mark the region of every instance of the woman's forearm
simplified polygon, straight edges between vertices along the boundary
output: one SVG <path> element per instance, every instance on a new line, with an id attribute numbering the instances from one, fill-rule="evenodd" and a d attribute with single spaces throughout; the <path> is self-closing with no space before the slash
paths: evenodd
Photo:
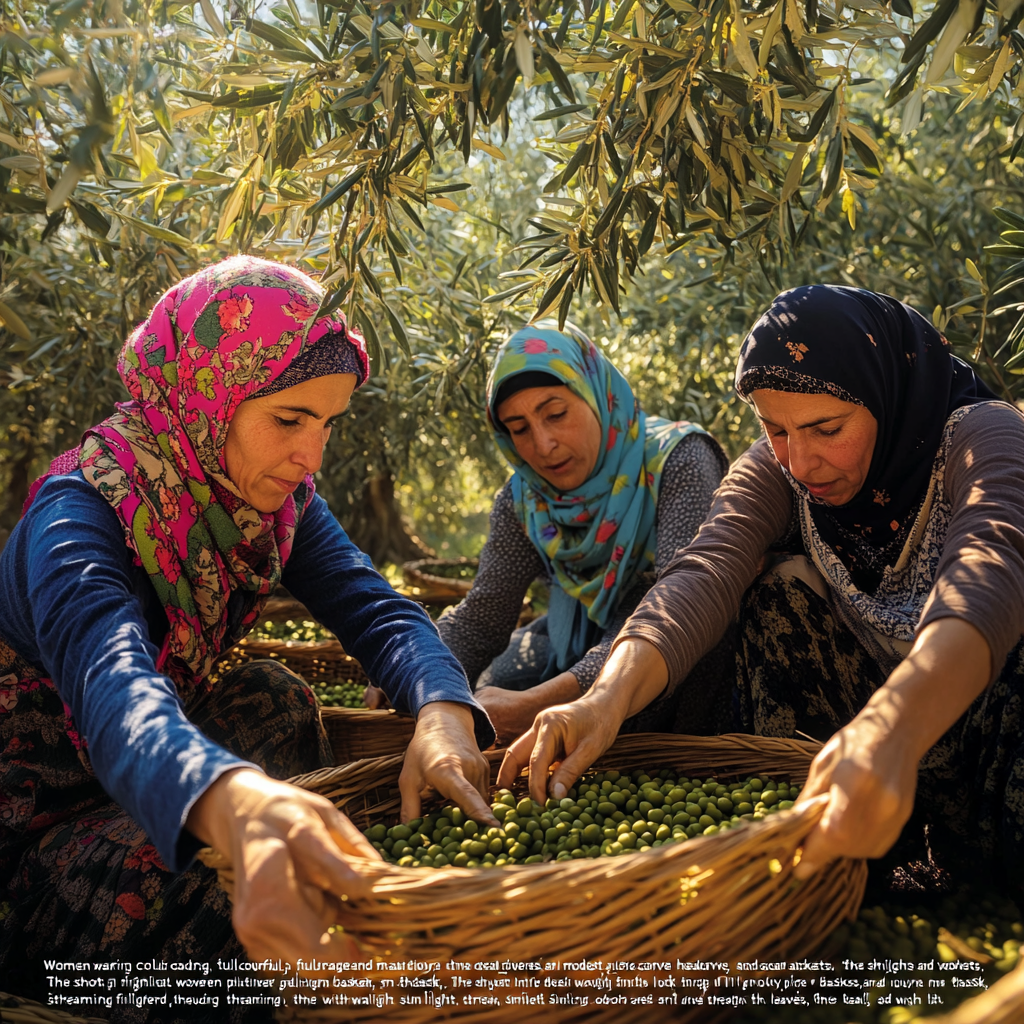
<path id="1" fill-rule="evenodd" d="M 617 643 L 594 684 L 581 700 L 602 705 L 620 723 L 645 708 L 663 692 L 668 682 L 668 669 L 665 659 L 654 645 L 642 639 L 628 638 Z"/>
<path id="2" fill-rule="evenodd" d="M 919 763 L 924 755 L 957 720 L 988 684 L 992 659 L 987 642 L 976 628 L 962 619 L 948 618 L 934 621 L 923 628 L 911 652 L 850 722 L 834 734 L 814 758 L 800 800 L 828 794 L 829 800 L 821 819 L 807 838 L 796 877 L 806 877 L 836 857 L 880 857 L 893 845 L 912 811 Z"/>
<path id="3" fill-rule="evenodd" d="M 869 700 L 860 716 L 872 716 L 898 736 L 901 743 L 909 745 L 916 759 L 920 759 L 956 721 L 984 689 L 991 677 L 992 657 L 988 643 L 978 629 L 963 619 L 947 618 L 930 622 L 920 633 L 909 655 L 891 674 L 888 680 Z"/>
<path id="4" fill-rule="evenodd" d="M 758 441 L 734 464 L 716 494 L 707 518 L 693 542 L 675 555 L 619 634 L 619 641 L 642 640 L 657 645 L 668 668 L 667 682 L 674 687 L 684 680 L 698 660 L 719 642 L 739 609 L 743 596 L 755 579 L 762 556 L 770 545 L 786 533 L 792 517 L 792 492 L 767 444 Z"/>

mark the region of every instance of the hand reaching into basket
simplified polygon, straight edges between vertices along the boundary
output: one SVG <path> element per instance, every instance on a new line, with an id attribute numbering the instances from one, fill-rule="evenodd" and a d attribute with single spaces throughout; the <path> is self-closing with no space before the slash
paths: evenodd
<path id="1" fill-rule="evenodd" d="M 374 710 L 378 709 L 383 710 L 390 708 L 390 703 L 386 695 L 383 690 L 369 682 L 365 689 L 363 697 L 364 703 L 367 708 Z"/>
<path id="2" fill-rule="evenodd" d="M 909 655 L 872 696 L 859 714 L 830 738 L 812 762 L 807 782 L 801 791 L 800 804 L 824 793 L 830 796 L 823 815 L 806 840 L 795 875 L 803 879 L 837 857 L 881 857 L 892 847 L 913 809 L 919 761 L 962 714 L 990 680 L 991 653 L 986 640 L 974 626 L 961 619 L 947 618 L 931 622 L 921 631 Z"/>
<path id="3" fill-rule="evenodd" d="M 546 708 L 578 699 L 580 695 L 580 687 L 575 674 L 566 671 L 547 681 L 523 691 L 515 691 L 492 685 L 479 688 L 476 692 L 477 701 L 484 707 L 496 732 L 498 745 L 503 745 L 515 739 L 530 729 L 537 714 Z"/>
<path id="4" fill-rule="evenodd" d="M 473 820 L 490 825 L 498 825 L 489 806 L 490 774 L 489 762 L 480 752 L 476 741 L 473 716 L 468 706 L 459 703 L 438 701 L 425 704 L 418 714 L 415 734 L 407 749 L 399 783 L 402 800 L 401 815 L 403 822 L 420 816 L 421 796 L 430 791 L 438 792 L 464 810 Z"/>
<path id="5" fill-rule="evenodd" d="M 531 797 L 542 804 L 549 795 L 561 800 L 576 780 L 614 742 L 623 721 L 641 710 L 662 693 L 667 683 L 668 673 L 665 661 L 654 646 L 643 640 L 629 639 L 616 645 L 591 689 L 577 700 L 540 711 L 535 717 L 532 728 L 509 746 L 498 775 L 497 786 L 509 788 L 524 768 L 529 766 Z M 548 779 L 549 768 L 559 762 L 558 766 Z"/>
<path id="6" fill-rule="evenodd" d="M 370 882 L 359 870 L 360 858 L 379 861 L 379 855 L 352 822 L 323 797 L 273 779 L 253 769 L 241 768 L 225 772 L 206 790 L 190 811 L 186 824 L 190 832 L 230 859 L 236 877 L 232 921 L 236 934 L 251 960 L 280 959 L 290 963 L 324 957 L 327 928 L 336 922 L 339 902 L 369 894 Z M 351 939 L 335 937 L 332 941 L 351 944 Z"/>

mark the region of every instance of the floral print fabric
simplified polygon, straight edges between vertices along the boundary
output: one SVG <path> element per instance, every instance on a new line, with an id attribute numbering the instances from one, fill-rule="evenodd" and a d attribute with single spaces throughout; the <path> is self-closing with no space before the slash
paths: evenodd
<path id="1" fill-rule="evenodd" d="M 737 663 L 740 668 L 739 704 L 743 730 L 762 736 L 795 737 L 802 733 L 824 742 L 862 709 L 873 692 L 886 681 L 887 674 L 835 613 L 829 596 L 821 597 L 804 580 L 769 571 L 746 593 L 740 613 L 741 647 Z M 1024 855 L 1024 639 L 1010 653 L 997 678 L 920 761 L 914 815 L 904 834 L 927 823 L 945 853 L 952 851 L 958 861 L 966 853 L 965 869 L 974 872 L 1002 871 L 999 883 L 1019 886 L 1019 866 Z"/>
<path id="2" fill-rule="evenodd" d="M 919 313 L 892 297 L 860 289 L 827 285 L 799 287 L 780 294 L 751 330 L 741 348 L 736 371 L 736 391 L 746 402 L 755 389 L 830 395 L 867 408 L 877 422 L 877 436 L 867 476 L 858 494 L 843 506 L 833 506 L 815 497 L 783 467 L 791 486 L 806 504 L 817 530 L 849 570 L 863 591 L 876 587 L 884 569 L 898 558 L 924 498 L 933 461 L 948 417 L 957 408 L 996 398 L 965 362 L 952 355 L 947 340 Z"/>
<path id="3" fill-rule="evenodd" d="M 2 792 L 22 795 L 0 809 L 0 975 L 17 994 L 46 1001 L 44 956 L 80 961 L 194 959 L 215 964 L 218 958 L 246 957 L 232 929 L 230 900 L 218 884 L 215 872 L 196 862 L 177 876 L 168 871 L 144 829 L 108 796 L 80 758 L 71 739 L 53 724 L 60 719 L 60 699 L 49 680 L 33 679 L 10 649 L 0 640 L 0 694 L 4 695 L 6 713 L 0 713 L 0 742 L 9 752 L 16 743 L 19 756 L 3 759 Z M 227 671 L 212 691 L 193 689 L 185 706 L 189 719 L 212 740 L 260 766 L 273 778 L 287 779 L 334 763 L 313 693 L 302 679 L 276 662 L 260 660 Z M 182 1019 L 178 1012 L 121 1005 L 109 1011 L 110 1019 L 126 1024 L 147 1024 Z M 270 1014 L 222 1007 L 209 1020 L 237 1022 L 269 1019 Z M 102 1015 L 102 1008 L 92 1007 L 89 1014 Z M 187 1016 L 191 1024 L 206 1018 Z"/>
<path id="4" fill-rule="evenodd" d="M 251 629 L 265 600 L 281 577 L 299 521 L 315 490 L 310 477 L 271 515 L 249 507 L 227 475 L 223 454 L 229 421 L 238 406 L 281 375 L 297 357 L 328 335 L 346 333 L 368 369 L 365 345 L 340 316 L 317 317 L 323 291 L 310 277 L 290 267 L 241 255 L 210 266 L 172 287 L 125 343 L 117 366 L 133 400 L 118 407 L 117 413 L 85 433 L 78 460 L 86 479 L 110 502 L 124 528 L 127 544 L 147 571 L 170 623 L 156 666 L 173 679 L 180 692 L 205 680 L 215 658 Z M 226 635 L 226 605 L 233 588 L 249 592 L 252 603 L 233 636 Z"/>
<path id="5" fill-rule="evenodd" d="M 527 327 L 513 335 L 498 351 L 487 385 L 488 417 L 497 446 L 514 470 L 512 489 L 518 517 L 560 591 L 582 607 L 566 636 L 551 630 L 559 671 L 578 660 L 591 645 L 591 624 L 604 630 L 623 595 L 639 575 L 653 568 L 655 557 L 655 508 L 665 458 L 685 435 L 703 430 L 695 424 L 646 416 L 625 378 L 582 333 Z M 593 473 L 580 487 L 563 495 L 520 459 L 511 438 L 496 425 L 495 397 L 502 382 L 516 374 L 538 370 L 553 375 L 586 402 L 598 420 L 604 441 Z"/>

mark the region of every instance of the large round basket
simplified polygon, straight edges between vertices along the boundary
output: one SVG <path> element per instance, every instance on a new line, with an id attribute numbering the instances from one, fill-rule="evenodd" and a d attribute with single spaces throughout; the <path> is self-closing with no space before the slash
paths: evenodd
<path id="1" fill-rule="evenodd" d="M 475 569 L 479 563 L 478 559 L 435 559 L 418 560 L 404 563 L 402 567 L 404 579 L 413 590 L 413 595 L 417 600 L 427 603 L 439 603 L 459 601 L 468 594 L 474 582 L 472 578 L 465 578 L 444 575 L 442 570 L 449 569 L 462 570 Z"/>
<path id="2" fill-rule="evenodd" d="M 962 1004 L 952 1011 L 939 1017 L 927 1018 L 929 1024 L 1021 1024 L 1024 1020 L 1024 967 L 1019 966 L 986 991 Z"/>
<path id="3" fill-rule="evenodd" d="M 452 868 L 440 871 L 372 864 L 368 869 L 375 880 L 373 899 L 346 904 L 339 922 L 376 966 L 364 973 L 377 983 L 389 977 L 385 965 L 398 959 L 439 962 L 441 978 L 450 985 L 449 960 L 472 964 L 497 961 L 558 961 L 565 978 L 579 978 L 570 966 L 581 961 L 714 961 L 802 956 L 819 948 L 835 927 L 857 913 L 868 874 L 863 860 L 839 860 L 801 884 L 793 878 L 794 856 L 823 809 L 817 800 L 739 829 L 622 857 L 575 860 L 489 870 Z M 594 770 L 671 769 L 729 780 L 752 772 L 768 772 L 802 783 L 818 745 L 799 741 L 732 735 L 716 737 L 640 734 L 620 738 L 600 759 Z M 361 827 L 397 821 L 400 803 L 397 788 L 401 756 L 361 762 L 292 779 L 295 784 L 327 796 Z M 389 1005 L 386 1009 L 348 1006 L 287 1007 L 286 1018 L 316 1024 L 385 1019 L 389 1022 L 470 1019 L 489 1024 L 520 1024 L 524 1011 L 517 1006 L 422 1008 Z M 558 1021 L 632 1020 L 620 1005 L 607 1012 L 594 1006 L 562 1009 Z M 209 850 L 203 859 L 221 870 L 221 883 L 231 892 L 233 878 L 223 859 Z M 503 754 L 488 752 L 494 779 Z M 525 777 L 516 786 L 525 793 Z"/>
<path id="4" fill-rule="evenodd" d="M 69 1013 L 47 1006 L 35 1001 L 0 991 L 0 1021 L 12 1024 L 105 1024 L 105 1020 L 95 1017 L 86 1017 Z"/>

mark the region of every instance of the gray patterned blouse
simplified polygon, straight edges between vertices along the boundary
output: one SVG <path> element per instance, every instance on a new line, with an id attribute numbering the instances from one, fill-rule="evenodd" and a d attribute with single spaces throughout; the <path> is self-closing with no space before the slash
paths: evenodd
<path id="1" fill-rule="evenodd" d="M 529 584 L 539 577 L 549 583 L 540 555 L 527 537 L 516 513 L 509 482 L 498 491 L 490 516 L 490 535 L 481 552 L 479 569 L 472 589 L 464 600 L 441 617 L 437 624 L 442 639 L 462 664 L 472 685 L 492 660 L 506 649 L 518 619 Z M 618 632 L 653 583 L 655 574 L 694 538 L 711 505 L 712 497 L 729 465 L 723 450 L 713 438 L 702 433 L 684 436 L 665 461 L 658 497 L 655 522 L 657 540 L 655 573 L 647 573 L 625 595 L 598 643 L 570 668 L 584 691 L 596 680 Z"/>

